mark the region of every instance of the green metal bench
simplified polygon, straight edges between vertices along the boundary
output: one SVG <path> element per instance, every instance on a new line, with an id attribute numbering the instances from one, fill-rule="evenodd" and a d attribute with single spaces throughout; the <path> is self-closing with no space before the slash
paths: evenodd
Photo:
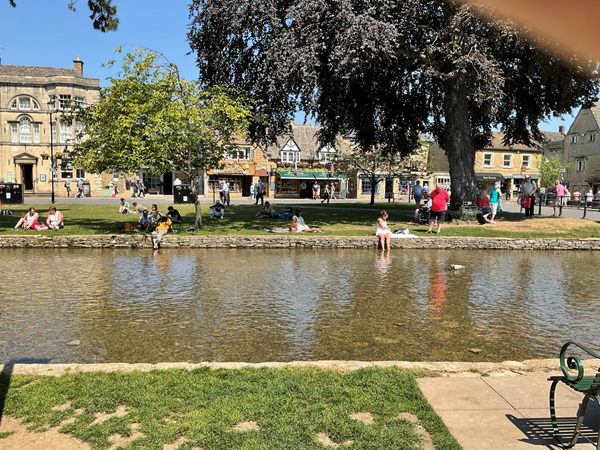
<path id="1" fill-rule="evenodd" d="M 560 355 L 560 362 L 562 371 L 565 376 L 557 376 L 551 377 L 547 380 L 552 382 L 550 393 L 550 407 L 551 419 L 555 437 L 561 445 L 567 448 L 572 448 L 580 437 L 584 439 L 600 449 L 600 433 L 597 442 L 594 442 L 580 432 L 581 427 L 583 423 L 587 407 L 588 401 L 592 398 L 600 404 L 600 369 L 592 376 L 584 376 L 584 368 L 580 359 L 575 356 L 566 357 L 567 348 L 572 345 L 576 346 L 595 358 L 600 359 L 600 356 L 587 348 L 574 342 L 568 342 L 561 348 Z M 556 416 L 555 394 L 556 386 L 562 382 L 584 396 L 579 408 L 576 425 L 572 436 L 569 441 L 564 440 L 560 433 Z M 577 376 L 570 375 L 568 371 L 569 369 L 577 371 Z"/>

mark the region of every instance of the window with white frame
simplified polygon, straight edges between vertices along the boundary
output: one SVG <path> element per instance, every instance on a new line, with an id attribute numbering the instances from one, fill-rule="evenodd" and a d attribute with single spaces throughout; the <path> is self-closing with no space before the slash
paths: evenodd
<path id="1" fill-rule="evenodd" d="M 493 154 L 491 153 L 485 153 L 483 156 L 483 167 L 492 167 L 493 165 Z"/>
<path id="2" fill-rule="evenodd" d="M 61 168 L 60 177 L 61 179 L 65 179 L 69 177 L 73 178 L 73 170 L 72 166 L 70 162 L 66 162 L 68 163 L 61 164 Z"/>
<path id="3" fill-rule="evenodd" d="M 512 167 L 512 155 L 508 154 L 504 154 L 506 155 L 503 155 L 503 168 L 508 168 Z"/>
<path id="4" fill-rule="evenodd" d="M 235 160 L 246 160 L 250 159 L 250 149 L 246 147 L 247 148 L 241 147 L 237 147 L 239 148 L 230 148 L 226 150 L 226 159 Z"/>
<path id="5" fill-rule="evenodd" d="M 72 124 L 70 123 L 64 122 L 60 122 L 60 133 L 59 138 L 60 138 L 59 142 L 62 143 L 68 143 L 72 141 Z"/>
<path id="6" fill-rule="evenodd" d="M 18 109 L 18 102 L 16 98 L 11 104 L 11 109 L 15 110 Z"/>
<path id="7" fill-rule="evenodd" d="M 361 193 L 364 194 L 371 194 L 372 190 L 372 186 L 371 179 L 367 177 L 362 177 L 361 180 Z"/>
<path id="8" fill-rule="evenodd" d="M 319 153 L 319 162 L 322 163 L 329 163 L 335 161 L 336 157 L 336 150 L 331 145 L 327 145 L 319 150 L 318 155 Z"/>
<path id="9" fill-rule="evenodd" d="M 27 97 L 20 97 L 19 100 L 19 109 L 22 110 L 27 110 L 31 109 L 31 102 L 29 98 Z"/>
<path id="10" fill-rule="evenodd" d="M 71 95 L 60 94 L 59 97 L 59 109 L 67 109 L 69 106 L 70 108 L 71 100 Z"/>
<path id="11" fill-rule="evenodd" d="M 55 143 L 57 142 L 56 131 L 56 123 L 51 123 L 51 139 L 53 143 Z"/>
<path id="12" fill-rule="evenodd" d="M 81 96 L 75 96 L 74 99 L 75 107 L 81 109 L 85 108 L 85 98 Z"/>
<path id="13" fill-rule="evenodd" d="M 571 138 L 571 143 L 573 144 L 577 143 L 578 139 L 576 135 L 572 135 Z"/>
<path id="14" fill-rule="evenodd" d="M 525 166 L 526 169 L 530 169 L 531 168 L 530 164 L 531 160 L 531 156 L 529 155 L 523 155 L 522 158 L 522 165 Z"/>
<path id="15" fill-rule="evenodd" d="M 281 161 L 285 163 L 285 162 L 289 162 L 290 163 L 296 161 L 300 161 L 300 152 L 294 151 L 282 151 L 281 154 Z"/>
<path id="16" fill-rule="evenodd" d="M 33 126 L 33 142 L 36 143 L 40 143 L 40 124 L 38 123 L 34 123 Z"/>
<path id="17" fill-rule="evenodd" d="M 84 127 L 83 123 L 79 122 L 76 122 L 75 129 L 75 139 L 78 143 L 79 142 L 84 139 L 85 139 L 85 136 L 83 132 Z"/>
<path id="18" fill-rule="evenodd" d="M 577 159 L 576 162 L 576 171 L 579 172 L 583 172 L 585 169 L 585 159 Z"/>
<path id="19" fill-rule="evenodd" d="M 12 123 L 10 124 L 11 138 L 11 142 L 16 143 L 18 142 L 18 124 L 16 123 Z"/>
<path id="20" fill-rule="evenodd" d="M 34 100 L 32 100 L 32 109 L 37 111 L 38 110 L 40 109 L 38 103 Z"/>
<path id="21" fill-rule="evenodd" d="M 27 117 L 20 118 L 19 127 L 19 133 L 20 137 L 19 141 L 22 143 L 32 143 L 32 130 L 31 119 Z"/>
<path id="22" fill-rule="evenodd" d="M 450 189 L 450 178 L 448 177 L 436 177 L 436 185 L 439 184 L 441 184 L 443 188 L 443 189 L 448 190 Z"/>
<path id="23" fill-rule="evenodd" d="M 592 142 L 596 141 L 596 134 L 594 133 L 588 135 L 588 142 Z"/>

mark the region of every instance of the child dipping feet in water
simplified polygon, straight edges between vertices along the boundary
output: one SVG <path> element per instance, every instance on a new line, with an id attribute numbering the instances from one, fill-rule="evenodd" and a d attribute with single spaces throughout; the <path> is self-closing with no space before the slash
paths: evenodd
<path id="1" fill-rule="evenodd" d="M 382 250 L 390 249 L 390 237 L 391 231 L 389 227 L 388 229 L 387 222 L 388 214 L 385 210 L 381 211 L 381 216 L 377 220 L 377 227 L 376 236 L 379 237 L 379 242 Z"/>

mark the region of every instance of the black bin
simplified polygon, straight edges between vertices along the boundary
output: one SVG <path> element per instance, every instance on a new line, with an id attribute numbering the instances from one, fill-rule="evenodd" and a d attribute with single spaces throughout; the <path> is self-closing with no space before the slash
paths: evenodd
<path id="1" fill-rule="evenodd" d="M 191 192 L 191 188 L 189 184 L 180 184 L 182 185 L 177 185 L 173 187 L 174 191 L 174 203 L 176 204 L 189 203 L 193 203 Z"/>
<path id="2" fill-rule="evenodd" d="M 22 184 L 12 183 L 0 183 L 0 200 L 4 206 L 4 204 L 24 204 L 24 190 Z"/>

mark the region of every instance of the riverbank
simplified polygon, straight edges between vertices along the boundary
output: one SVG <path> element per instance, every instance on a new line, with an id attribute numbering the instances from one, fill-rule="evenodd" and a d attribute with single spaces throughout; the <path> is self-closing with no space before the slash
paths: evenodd
<path id="1" fill-rule="evenodd" d="M 205 236 L 170 234 L 162 240 L 161 248 L 229 248 L 262 249 L 302 248 L 321 249 L 331 248 L 342 249 L 377 249 L 379 240 L 374 236 L 326 236 L 318 234 L 278 234 L 250 236 Z M 422 238 L 400 238 L 391 240 L 392 249 L 438 249 L 487 250 L 600 250 L 600 238 L 541 238 L 537 239 L 523 238 L 462 237 L 438 237 Z M 150 234 L 129 234 L 65 236 L 42 234 L 30 234 L 28 235 L 0 235 L 0 248 L 69 248 L 152 249 Z"/>

